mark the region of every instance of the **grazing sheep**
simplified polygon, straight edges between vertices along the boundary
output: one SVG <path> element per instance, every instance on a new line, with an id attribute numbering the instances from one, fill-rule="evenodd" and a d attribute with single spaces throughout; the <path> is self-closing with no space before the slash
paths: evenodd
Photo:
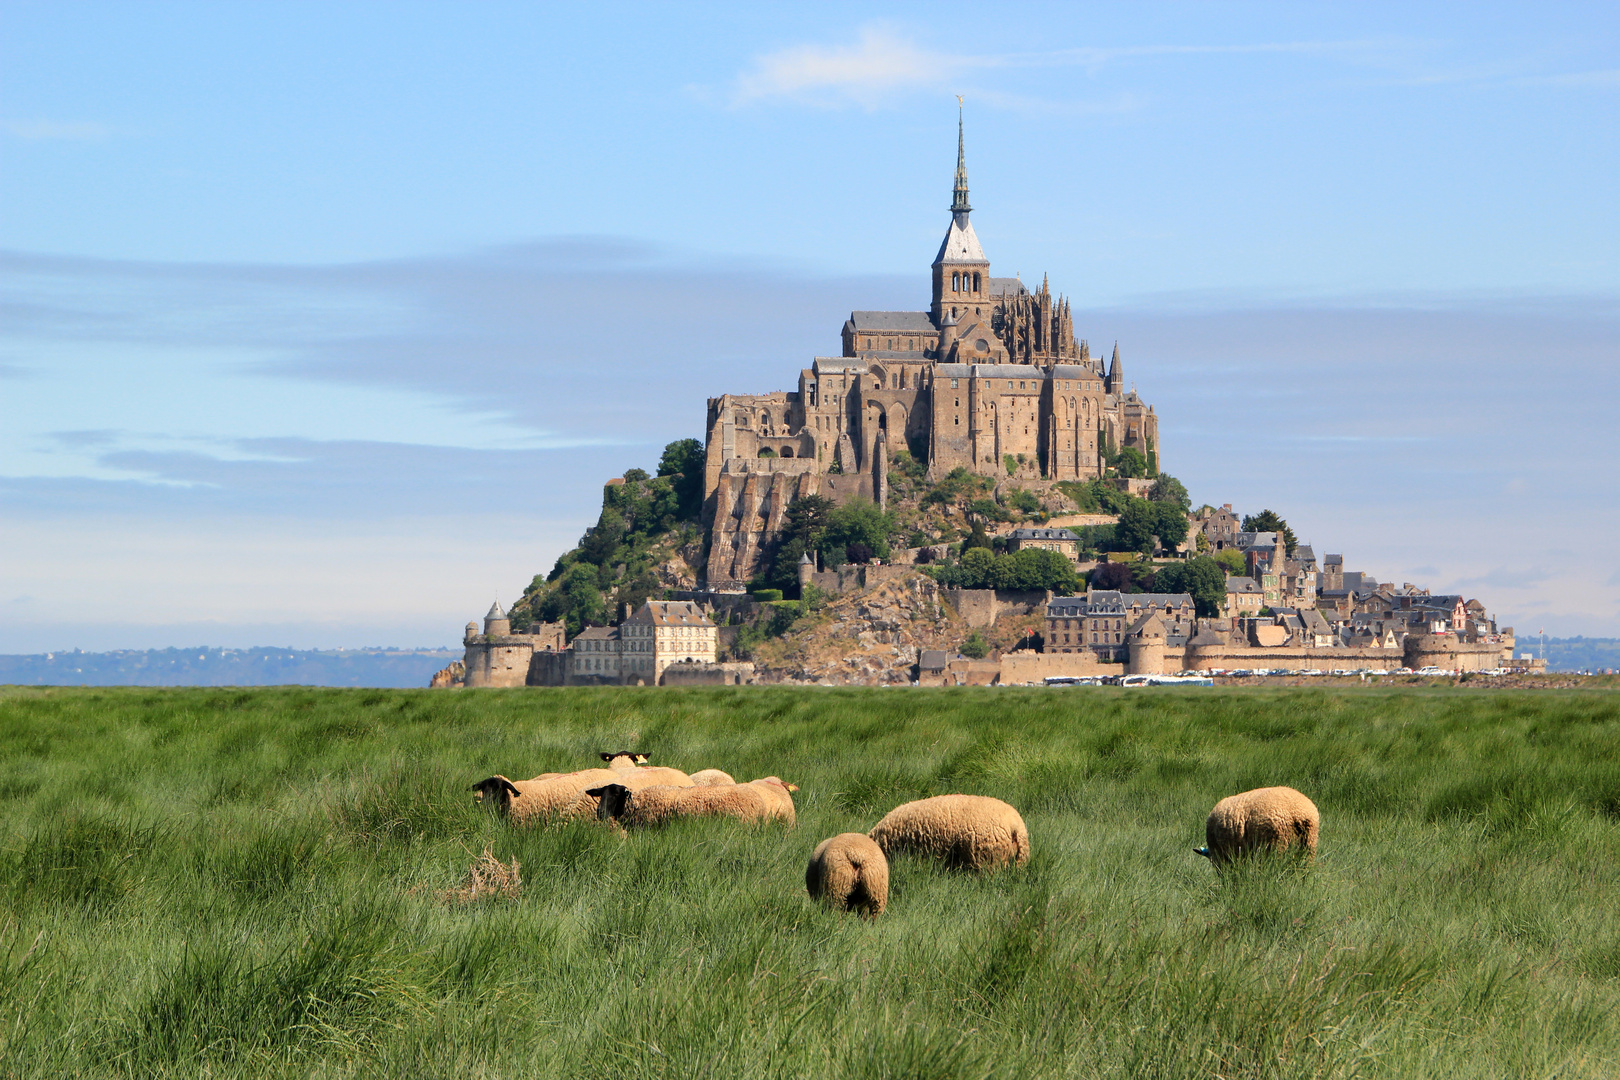
<path id="1" fill-rule="evenodd" d="M 669 767 L 642 766 L 634 769 L 622 769 L 614 770 L 618 777 L 634 777 L 632 786 L 643 787 L 657 785 L 684 787 L 694 786 L 691 777 L 683 771 Z"/>
<path id="2" fill-rule="evenodd" d="M 1030 851 L 1029 833 L 1019 813 L 1012 806 L 995 798 L 960 794 L 948 794 L 907 803 L 889 812 L 868 834 L 880 846 L 887 858 L 905 850 L 943 859 L 948 866 L 976 870 L 993 869 L 1009 863 L 1026 864 Z"/>
<path id="3" fill-rule="evenodd" d="M 1193 849 L 1218 867 L 1238 856 L 1264 848 L 1277 852 L 1298 846 L 1296 854 L 1309 861 L 1315 857 L 1320 825 L 1319 811 L 1309 798 L 1293 788 L 1281 786 L 1256 789 L 1224 798 L 1217 803 L 1206 821 L 1206 847 Z"/>
<path id="4" fill-rule="evenodd" d="M 796 814 L 791 792 L 799 790 L 797 785 L 788 783 L 775 776 L 771 776 L 750 781 L 749 785 L 758 787 L 766 794 L 773 807 L 773 816 L 786 821 L 790 826 L 796 824 Z"/>
<path id="5" fill-rule="evenodd" d="M 598 799 L 598 817 L 627 826 L 659 825 L 678 817 L 724 816 L 753 821 L 761 821 L 780 816 L 780 810 L 760 787 L 748 784 L 728 786 L 655 786 L 633 791 L 621 783 L 616 782 L 586 790 L 585 795 Z"/>
<path id="6" fill-rule="evenodd" d="M 888 862 L 881 848 L 868 835 L 850 832 L 841 834 L 823 841 L 815 848 L 806 870 L 806 886 L 812 900 L 823 900 L 836 910 L 863 910 L 868 916 L 875 917 L 883 912 L 886 906 L 888 886 Z"/>
<path id="7" fill-rule="evenodd" d="M 655 785 L 692 786 L 693 782 L 689 776 L 680 770 L 666 767 L 653 767 L 648 765 L 649 758 L 647 754 L 628 751 L 600 752 L 601 758 L 609 764 L 609 768 L 619 773 L 635 773 L 639 779 L 629 786 L 636 787 Z"/>
<path id="8" fill-rule="evenodd" d="M 610 769 L 591 769 L 549 778 L 514 782 L 498 774 L 472 785 L 476 801 L 494 800 L 501 813 L 514 824 L 528 824 L 537 819 L 547 818 L 563 820 L 589 815 L 594 809 L 594 805 L 580 805 L 580 793 L 586 787 L 614 780 L 619 775 Z"/>
<path id="9" fill-rule="evenodd" d="M 707 786 L 732 785 L 737 782 L 730 775 L 719 769 L 706 769 L 690 774 L 690 778 L 695 786 Z"/>

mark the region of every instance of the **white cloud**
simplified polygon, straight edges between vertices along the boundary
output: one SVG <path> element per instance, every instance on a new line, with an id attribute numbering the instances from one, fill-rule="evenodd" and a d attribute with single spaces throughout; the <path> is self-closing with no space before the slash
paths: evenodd
<path id="1" fill-rule="evenodd" d="M 967 54 L 936 51 L 921 46 L 885 24 L 863 26 L 854 44 L 840 46 L 796 45 L 755 57 L 749 68 L 736 77 L 729 100 L 736 106 L 771 99 L 785 99 L 826 106 L 855 105 L 872 109 L 905 90 L 959 88 L 960 81 L 971 73 L 994 70 L 1063 67 L 1095 68 L 1131 57 L 1282 53 L 1310 53 L 1381 48 L 1376 42 L 1284 42 L 1228 45 L 1161 45 L 1112 48 L 1086 47 L 1036 52 L 992 54 Z M 993 90 L 976 89 L 973 96 L 1001 107 L 1113 112 L 1136 107 L 1135 99 L 1123 94 L 1102 102 L 1050 102 Z"/>
<path id="2" fill-rule="evenodd" d="M 26 120 L 14 119 L 0 121 L 0 129 L 17 138 L 33 141 L 42 140 L 86 141 L 106 138 L 111 132 L 105 125 L 93 122 L 67 122 L 39 119 Z"/>
<path id="3" fill-rule="evenodd" d="M 1620 69 L 1602 70 L 1554 75 L 1532 80 L 1527 80 L 1545 85 L 1569 87 L 1587 87 L 1620 88 Z"/>
<path id="4" fill-rule="evenodd" d="M 777 97 L 805 100 L 839 99 L 871 108 L 896 89 L 942 85 L 963 72 L 995 62 L 990 58 L 954 55 L 926 50 L 880 26 L 863 27 L 855 44 L 835 47 L 802 44 L 756 57 L 751 68 L 738 76 L 732 99 L 737 104 Z"/>

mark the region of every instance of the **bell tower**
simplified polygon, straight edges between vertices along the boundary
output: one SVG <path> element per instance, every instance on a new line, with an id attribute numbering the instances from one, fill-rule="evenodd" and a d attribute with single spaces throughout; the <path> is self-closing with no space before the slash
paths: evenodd
<path id="1" fill-rule="evenodd" d="M 932 268 L 932 293 L 931 314 L 936 326 L 940 326 L 948 314 L 962 321 L 972 316 L 989 317 L 991 304 L 990 296 L 989 265 L 971 223 L 961 103 L 959 96 L 959 127 L 958 154 L 951 209 L 951 223 Z"/>

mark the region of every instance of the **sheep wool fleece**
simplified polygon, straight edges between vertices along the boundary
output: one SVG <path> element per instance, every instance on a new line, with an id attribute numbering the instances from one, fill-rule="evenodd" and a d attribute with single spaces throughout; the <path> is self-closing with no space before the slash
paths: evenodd
<path id="1" fill-rule="evenodd" d="M 948 794 L 907 803 L 889 812 L 868 834 L 891 859 L 897 852 L 913 852 L 940 858 L 953 867 L 978 870 L 993 869 L 1011 863 L 1024 866 L 1030 855 L 1029 833 L 1018 811 L 1007 803 L 991 797 L 957 794 Z"/>
<path id="2" fill-rule="evenodd" d="M 1219 865 L 1242 853 L 1264 848 L 1281 851 L 1298 845 L 1305 858 L 1313 857 L 1317 847 L 1320 822 L 1319 810 L 1310 799 L 1293 788 L 1280 786 L 1256 789 L 1225 798 L 1216 804 L 1206 822 L 1207 853 L 1214 864 Z"/>
<path id="3" fill-rule="evenodd" d="M 546 779 L 514 782 L 520 794 L 511 800 L 506 813 L 513 824 L 527 824 L 546 819 L 566 820 L 588 816 L 594 812 L 594 802 L 588 806 L 580 804 L 580 795 L 586 788 L 613 781 L 617 774 L 607 769 L 589 769 Z"/>
<path id="4" fill-rule="evenodd" d="M 694 786 L 709 786 L 732 785 L 736 782 L 732 776 L 719 769 L 705 769 L 691 774 L 690 778 Z"/>
<path id="5" fill-rule="evenodd" d="M 823 841 L 815 848 L 806 870 L 806 888 L 812 900 L 821 900 L 836 910 L 857 910 L 875 918 L 886 908 L 889 873 L 888 863 L 881 848 L 864 833 L 844 833 Z"/>
<path id="6" fill-rule="evenodd" d="M 796 812 L 791 792 L 797 789 L 795 785 L 791 787 L 778 777 L 772 776 L 749 781 L 749 785 L 759 788 L 766 796 L 773 808 L 771 816 L 783 820 L 791 826 L 796 825 Z"/>
<path id="7" fill-rule="evenodd" d="M 632 793 L 620 822 L 626 826 L 656 825 L 678 817 L 730 817 L 752 821 L 762 821 L 777 815 L 776 808 L 769 796 L 752 784 L 726 786 L 697 786 L 689 787 L 659 786 L 649 787 Z"/>

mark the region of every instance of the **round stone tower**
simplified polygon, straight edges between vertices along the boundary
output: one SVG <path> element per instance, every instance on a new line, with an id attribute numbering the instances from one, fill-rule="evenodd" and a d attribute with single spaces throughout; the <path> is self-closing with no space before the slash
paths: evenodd
<path id="1" fill-rule="evenodd" d="M 1127 674 L 1163 674 L 1166 648 L 1166 634 L 1162 621 L 1155 615 L 1145 620 L 1129 638 Z"/>

